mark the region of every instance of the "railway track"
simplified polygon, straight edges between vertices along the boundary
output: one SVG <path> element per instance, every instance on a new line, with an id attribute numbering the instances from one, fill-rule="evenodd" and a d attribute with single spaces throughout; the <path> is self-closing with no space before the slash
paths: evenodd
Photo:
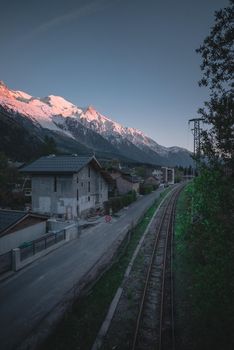
<path id="1" fill-rule="evenodd" d="M 139 310 L 131 350 L 149 350 L 153 349 L 162 350 L 175 350 L 174 336 L 173 301 L 173 289 L 172 266 L 172 245 L 174 225 L 175 209 L 177 198 L 182 188 L 181 186 L 175 189 L 172 195 L 164 205 L 161 218 L 156 232 L 151 255 L 149 258 L 150 263 L 147 271 L 146 278 L 140 302 Z"/>

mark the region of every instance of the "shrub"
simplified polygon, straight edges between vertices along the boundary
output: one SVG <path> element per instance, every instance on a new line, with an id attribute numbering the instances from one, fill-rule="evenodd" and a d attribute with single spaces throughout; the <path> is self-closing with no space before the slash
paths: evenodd
<path id="1" fill-rule="evenodd" d="M 122 208 L 129 205 L 136 200 L 136 192 L 134 191 L 130 191 L 130 192 L 126 194 L 121 196 L 115 197 L 110 198 L 108 202 L 105 202 L 105 209 L 106 213 L 109 213 L 110 209 L 111 208 L 113 212 L 114 213 L 118 211 Z"/>
<path id="2" fill-rule="evenodd" d="M 142 184 L 144 185 L 140 185 L 140 194 L 144 195 L 147 194 L 151 193 L 154 189 L 154 186 L 152 185 L 146 185 Z"/>

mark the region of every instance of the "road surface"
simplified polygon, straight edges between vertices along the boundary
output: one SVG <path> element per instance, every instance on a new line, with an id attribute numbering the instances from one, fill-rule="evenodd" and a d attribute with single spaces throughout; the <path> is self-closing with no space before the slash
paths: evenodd
<path id="1" fill-rule="evenodd" d="M 62 302 L 66 295 L 79 281 L 84 276 L 100 257 L 103 254 L 107 251 L 126 226 L 132 223 L 132 220 L 140 217 L 143 211 L 153 203 L 156 198 L 160 195 L 161 189 L 160 189 L 148 195 L 143 197 L 136 202 L 130 205 L 128 209 L 122 210 L 119 218 L 113 219 L 111 223 L 105 223 L 104 220 L 96 226 L 83 231 L 79 238 L 70 242 L 49 254 L 39 259 L 29 266 L 13 275 L 11 278 L 0 283 L 0 346 L 1 350 L 9 350 L 16 349 L 38 326 L 49 315 L 54 312 L 58 304 Z"/>

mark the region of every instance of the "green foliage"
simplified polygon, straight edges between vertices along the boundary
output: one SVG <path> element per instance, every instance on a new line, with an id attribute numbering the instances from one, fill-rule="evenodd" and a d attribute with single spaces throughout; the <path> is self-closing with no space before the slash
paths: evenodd
<path id="1" fill-rule="evenodd" d="M 135 167 L 135 171 L 137 176 L 139 176 L 143 178 L 146 178 L 147 176 L 146 167 L 144 166 L 137 166 L 139 167 Z"/>
<path id="2" fill-rule="evenodd" d="M 202 57 L 202 63 L 201 68 L 204 74 L 199 84 L 210 87 L 211 97 L 210 102 L 205 102 L 205 108 L 199 110 L 205 123 L 210 127 L 202 132 L 202 149 L 206 159 L 206 164 L 199 164 L 199 175 L 187 189 L 181 200 L 184 207 L 177 217 L 176 232 L 176 250 L 179 272 L 183 277 L 184 288 L 182 292 L 185 301 L 181 304 L 186 333 L 181 339 L 187 339 L 179 345 L 181 350 L 187 349 L 194 350 L 221 349 L 230 350 L 234 348 L 233 326 L 234 322 L 234 276 L 233 272 L 234 260 L 234 184 L 233 177 L 229 176 L 233 171 L 234 167 L 233 158 L 234 141 L 233 134 L 234 130 L 233 101 L 233 30 L 232 25 L 234 13 L 233 5 L 234 1 L 230 0 L 229 6 L 215 13 L 215 23 L 209 35 L 197 51 Z M 190 320 L 185 318 L 188 311 L 184 305 L 190 305 Z"/>
<path id="3" fill-rule="evenodd" d="M 8 173 L 7 175 L 8 162 L 7 158 L 3 152 L 0 152 L 0 187 L 1 191 L 6 187 L 7 179 Z"/>
<path id="4" fill-rule="evenodd" d="M 9 166 L 8 162 L 8 158 L 6 156 L 3 152 L 0 152 L 0 206 L 4 208 L 6 207 L 10 207 L 12 209 L 23 209 L 24 207 L 25 201 L 24 194 L 20 192 L 15 192 L 15 193 L 12 191 L 15 184 L 20 184 L 22 181 L 21 176 L 16 168 Z"/>
<path id="5" fill-rule="evenodd" d="M 24 120 L 17 115 L 15 115 L 13 119 L 9 114 L 5 112 L 1 106 L 0 107 L 0 152 L 4 152 L 11 160 L 24 161 L 29 161 L 40 156 L 40 150 L 42 146 L 42 142 L 35 134 L 33 130 L 29 130 L 24 127 L 22 123 Z"/>
<path id="6" fill-rule="evenodd" d="M 194 180 L 193 184 L 189 185 L 182 197 L 183 209 L 177 217 L 176 234 L 176 248 L 177 254 L 183 261 L 183 271 L 189 276 L 186 287 L 186 299 L 190 303 L 191 313 L 191 335 L 193 346 L 191 349 L 232 349 L 234 345 L 234 338 L 232 334 L 232 330 L 234 310 L 234 299 L 233 295 L 234 285 L 234 277 L 233 273 L 234 259 L 234 237 L 233 233 L 234 215 L 234 187 L 233 179 L 224 177 L 219 169 L 213 170 L 203 168 L 199 177 Z"/>
<path id="7" fill-rule="evenodd" d="M 203 71 L 204 75 L 200 82 L 200 85 L 207 86 L 214 90 L 224 91 L 233 87 L 233 67 L 234 63 L 233 56 L 233 23 L 234 11 L 233 7 L 234 1 L 230 0 L 228 6 L 220 10 L 215 13 L 215 23 L 208 37 L 206 37 L 202 45 L 196 51 L 201 54 L 203 60 L 201 66 L 201 70 Z"/>
<path id="8" fill-rule="evenodd" d="M 220 157 L 228 166 L 233 168 L 233 164 L 234 134 L 234 98 L 233 94 L 229 93 L 224 95 L 220 97 L 213 97 L 209 102 L 205 102 L 205 108 L 199 110 L 199 112 L 202 116 L 207 124 L 213 126 L 207 131 L 204 130 L 202 133 L 202 148 L 205 155 L 208 156 L 209 160 L 213 163 L 217 162 Z"/>
<path id="9" fill-rule="evenodd" d="M 212 163 L 217 162 L 217 158 L 222 158 L 222 162 L 226 163 L 229 168 L 234 169 L 233 153 L 234 145 L 234 117 L 233 74 L 234 63 L 233 44 L 233 34 L 234 0 L 229 0 L 229 6 L 215 13 L 215 23 L 209 35 L 197 51 L 201 54 L 202 60 L 201 68 L 203 72 L 203 77 L 200 82 L 200 85 L 204 85 L 209 87 L 211 92 L 211 98 L 209 102 L 205 102 L 205 107 L 198 111 L 202 116 L 205 123 L 209 125 L 208 131 L 203 130 L 202 137 L 202 148 L 205 155 L 209 158 Z"/>
<path id="10" fill-rule="evenodd" d="M 191 165 L 189 167 L 185 167 L 183 171 L 183 174 L 186 175 L 193 175 L 194 171 Z"/>
<path id="11" fill-rule="evenodd" d="M 129 205 L 136 200 L 136 192 L 134 191 L 130 191 L 130 192 L 124 195 L 116 197 L 110 198 L 108 202 L 108 207 L 112 209 L 113 213 L 117 212 L 118 211 L 122 208 Z"/>
<path id="12" fill-rule="evenodd" d="M 41 150 L 41 154 L 43 155 L 56 154 L 57 152 L 56 144 L 53 138 L 53 137 L 48 136 L 46 135 L 44 139 L 44 143 Z"/>
<path id="13" fill-rule="evenodd" d="M 151 193 L 154 189 L 157 189 L 152 185 L 140 184 L 140 186 L 139 193 L 143 195 Z"/>

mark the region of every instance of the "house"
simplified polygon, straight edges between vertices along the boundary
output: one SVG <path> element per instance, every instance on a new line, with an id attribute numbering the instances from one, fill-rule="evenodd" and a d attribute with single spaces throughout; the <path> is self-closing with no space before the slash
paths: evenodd
<path id="1" fill-rule="evenodd" d="M 162 184 L 162 170 L 160 166 L 159 168 L 155 168 L 152 172 L 152 176 L 158 180 L 160 184 L 161 182 Z"/>
<path id="2" fill-rule="evenodd" d="M 139 193 L 139 189 L 140 183 L 139 177 L 129 174 L 131 173 L 126 173 L 119 169 L 111 168 L 109 171 L 111 176 L 115 181 L 116 189 L 118 194 L 125 194 L 129 192 L 130 191 L 134 191 L 137 193 Z"/>
<path id="3" fill-rule="evenodd" d="M 146 180 L 145 178 L 144 185 L 148 186 L 152 186 L 156 188 L 157 188 L 160 183 L 158 179 L 156 177 L 152 176 L 148 177 Z"/>
<path id="4" fill-rule="evenodd" d="M 173 184 L 175 183 L 175 179 L 174 168 L 163 167 L 161 168 L 162 170 L 162 182 L 165 183 L 169 184 Z"/>
<path id="5" fill-rule="evenodd" d="M 49 155 L 39 159 L 21 169 L 22 172 L 31 176 L 32 190 L 32 211 L 34 212 L 52 215 L 72 219 L 84 216 L 92 209 L 97 209 L 103 207 L 103 203 L 108 200 L 108 182 L 110 179 L 109 175 L 102 168 L 97 160 L 93 155 L 92 157 L 72 155 L 61 156 Z"/>
<path id="6" fill-rule="evenodd" d="M 174 168 L 164 167 L 160 167 L 162 168 L 157 168 L 153 170 L 152 174 L 160 183 L 173 184 L 175 183 L 175 172 Z"/>
<path id="7" fill-rule="evenodd" d="M 7 252 L 17 247 L 26 241 L 30 241 L 36 239 L 45 234 L 46 230 L 46 224 L 48 217 L 27 212 L 21 211 L 10 210 L 6 210 L 0 209 L 0 254 Z"/>

